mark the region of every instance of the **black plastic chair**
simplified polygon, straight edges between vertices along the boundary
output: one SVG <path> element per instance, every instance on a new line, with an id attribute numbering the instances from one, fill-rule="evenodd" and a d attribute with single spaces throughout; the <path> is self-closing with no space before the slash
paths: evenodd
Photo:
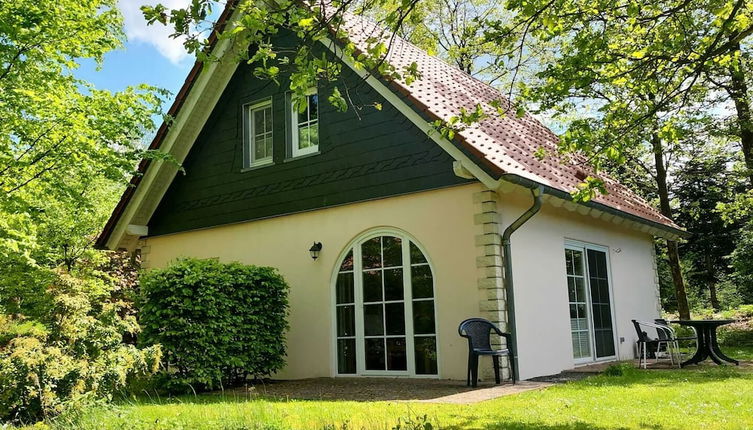
<path id="1" fill-rule="evenodd" d="M 470 318 L 461 322 L 458 328 L 458 332 L 460 336 L 468 339 L 469 351 L 468 359 L 467 382 L 468 386 L 476 387 L 478 379 L 478 360 L 480 355 L 492 356 L 495 375 L 495 380 L 496 384 L 500 384 L 500 375 L 499 356 L 505 356 L 509 357 L 511 381 L 515 385 L 515 361 L 512 347 L 511 334 L 502 332 L 495 324 L 483 318 Z M 492 330 L 502 337 L 506 338 L 507 348 L 503 349 L 493 349 L 491 345 L 491 332 Z"/>
<path id="2" fill-rule="evenodd" d="M 647 360 L 652 356 L 658 362 L 660 353 L 665 353 L 669 355 L 670 363 L 680 365 L 681 356 L 679 350 L 678 340 L 675 335 L 673 330 L 666 324 L 661 324 L 657 322 L 651 322 L 631 320 L 636 330 L 638 337 L 638 349 L 639 367 L 647 368 Z M 646 331 L 643 330 L 644 327 L 656 332 L 657 338 L 651 338 Z M 661 350 L 664 345 L 664 351 Z"/>

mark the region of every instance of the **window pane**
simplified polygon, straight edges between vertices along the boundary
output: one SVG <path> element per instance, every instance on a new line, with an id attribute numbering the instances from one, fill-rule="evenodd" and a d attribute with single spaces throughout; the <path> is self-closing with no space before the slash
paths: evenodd
<path id="1" fill-rule="evenodd" d="M 272 147 L 273 143 L 272 136 L 271 134 L 268 134 L 264 140 L 265 152 L 265 156 L 267 157 L 271 157 L 273 148 Z"/>
<path id="2" fill-rule="evenodd" d="M 424 255 L 423 254 L 415 244 L 411 242 L 410 245 L 410 250 L 411 264 L 427 263 L 427 261 Z"/>
<path id="3" fill-rule="evenodd" d="M 591 355 L 590 351 L 590 347 L 589 334 L 586 330 L 582 332 L 572 332 L 572 339 L 574 354 L 574 358 L 585 358 Z"/>
<path id="4" fill-rule="evenodd" d="M 364 336 L 376 336 L 384 334 L 383 315 L 383 304 L 378 304 L 374 305 L 364 305 Z"/>
<path id="5" fill-rule="evenodd" d="M 436 338 L 432 336 L 430 337 L 414 337 L 414 345 L 416 370 L 416 374 L 437 374 L 437 365 L 436 342 Z"/>
<path id="6" fill-rule="evenodd" d="M 309 103 L 308 98 L 304 99 L 299 99 L 300 103 L 294 104 L 294 108 L 297 109 L 298 115 L 297 120 L 299 124 L 304 123 L 308 121 L 308 111 L 309 113 L 308 104 Z"/>
<path id="7" fill-rule="evenodd" d="M 266 157 L 265 144 L 257 138 L 256 139 L 254 143 L 254 160 L 257 160 L 262 159 Z"/>
<path id="8" fill-rule="evenodd" d="M 353 270 L 353 252 L 354 251 L 350 250 L 343 260 L 340 269 L 340 271 L 346 271 Z"/>
<path id="9" fill-rule="evenodd" d="M 318 94 L 313 94 L 308 97 L 309 119 L 310 120 L 314 120 L 318 118 L 318 104 L 319 106 Z"/>
<path id="10" fill-rule="evenodd" d="M 402 242 L 400 238 L 389 236 L 385 236 L 382 238 L 383 242 L 384 266 L 387 267 L 393 267 L 402 266 Z"/>
<path id="11" fill-rule="evenodd" d="M 385 269 L 384 272 L 385 300 L 402 300 L 404 295 L 403 274 L 403 270 L 399 268 L 397 269 Z"/>
<path id="12" fill-rule="evenodd" d="M 265 109 L 260 109 L 253 112 L 254 122 L 254 128 L 253 132 L 256 136 L 265 132 Z"/>
<path id="13" fill-rule="evenodd" d="M 384 338 L 372 338 L 370 339 L 365 339 L 365 362 L 367 370 L 385 370 L 385 351 Z"/>
<path id="14" fill-rule="evenodd" d="M 419 298 L 428 298 L 433 297 L 433 285 L 431 269 L 429 265 L 423 265 L 421 266 L 413 266 L 411 269 L 412 293 L 414 299 Z"/>
<path id="15" fill-rule="evenodd" d="M 406 343 L 405 338 L 390 338 L 386 340 L 387 350 L 387 370 L 407 370 L 407 366 Z"/>
<path id="16" fill-rule="evenodd" d="M 576 302 L 586 302 L 587 298 L 586 296 L 586 292 L 585 279 L 579 277 L 577 278 L 573 278 L 574 285 L 575 289 L 575 294 Z"/>
<path id="17" fill-rule="evenodd" d="M 337 337 L 344 337 L 355 336 L 355 305 L 349 305 L 347 306 L 337 306 Z"/>
<path id="18" fill-rule="evenodd" d="M 264 132 L 271 133 L 273 124 L 272 117 L 272 110 L 271 106 L 265 109 L 265 125 Z"/>
<path id="19" fill-rule="evenodd" d="M 426 301 L 414 301 L 413 306 L 414 334 L 435 334 L 434 308 L 434 304 L 432 300 Z"/>
<path id="20" fill-rule="evenodd" d="M 376 271 L 363 272 L 363 302 L 374 302 L 382 300 L 382 272 L 378 270 Z"/>
<path id="21" fill-rule="evenodd" d="M 569 301 L 572 302 L 576 302 L 576 295 L 575 278 L 569 276 L 567 277 L 568 289 L 568 293 Z"/>
<path id="22" fill-rule="evenodd" d="M 299 127 L 298 134 L 299 132 L 298 145 L 298 149 L 303 149 L 308 148 L 311 144 L 309 139 L 310 129 L 309 125 L 303 127 Z"/>
<path id="23" fill-rule="evenodd" d="M 584 268 L 583 255 L 582 251 L 573 251 L 573 274 L 580 276 L 584 276 Z"/>
<path id="24" fill-rule="evenodd" d="M 386 321 L 386 335 L 401 335 L 405 334 L 404 304 L 401 302 L 399 303 L 390 303 L 385 305 Z"/>
<path id="25" fill-rule="evenodd" d="M 340 339 L 337 341 L 338 347 L 338 372 L 341 374 L 356 374 L 356 352 L 355 339 Z"/>
<path id="26" fill-rule="evenodd" d="M 308 127 L 309 131 L 308 130 L 309 136 L 309 146 L 314 146 L 314 147 L 318 146 L 319 142 L 318 127 L 318 123 L 314 123 Z"/>
<path id="27" fill-rule="evenodd" d="M 379 236 L 368 240 L 361 245 L 363 269 L 369 269 L 382 267 L 381 258 L 381 242 Z"/>
<path id="28" fill-rule="evenodd" d="M 350 303 L 354 303 L 354 277 L 353 273 L 342 273 L 337 275 L 336 290 L 336 302 L 339 304 Z"/>

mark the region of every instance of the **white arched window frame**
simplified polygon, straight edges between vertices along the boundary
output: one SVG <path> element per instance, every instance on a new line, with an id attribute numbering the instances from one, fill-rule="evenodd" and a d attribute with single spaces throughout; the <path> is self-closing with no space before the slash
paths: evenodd
<path id="1" fill-rule="evenodd" d="M 440 358 L 438 351 L 439 343 L 436 283 L 434 266 L 429 255 L 421 244 L 411 235 L 404 231 L 393 228 L 378 228 L 364 232 L 351 241 L 340 254 L 333 268 L 331 286 L 332 320 L 333 324 L 332 337 L 333 358 L 332 363 L 333 374 L 337 376 L 401 376 L 439 378 Z M 363 268 L 362 245 L 372 239 L 388 236 L 401 239 L 402 262 L 402 266 L 403 299 L 396 302 L 403 302 L 407 368 L 403 370 L 370 370 L 366 368 L 365 339 L 369 337 L 364 334 L 364 297 L 363 272 L 369 270 Z M 433 309 L 433 329 L 431 333 L 415 333 L 413 309 L 417 302 L 430 302 Z M 338 340 L 354 339 L 356 348 L 356 367 L 355 372 L 346 373 L 340 372 L 338 364 L 339 357 Z M 431 297 L 413 297 L 412 271 L 423 266 L 428 267 L 431 278 Z M 434 359 L 431 373 L 426 372 L 427 365 L 423 365 L 423 373 L 417 373 L 415 347 L 417 342 L 431 343 L 432 338 Z M 342 336 L 338 331 L 338 308 L 353 306 L 355 311 L 355 333 L 350 336 Z M 353 274 L 353 301 L 338 302 L 338 276 L 344 274 Z M 424 261 L 413 261 L 411 253 L 411 243 L 420 254 Z M 352 253 L 352 268 L 341 270 L 345 259 Z M 388 304 L 394 302 L 383 297 L 382 303 Z M 386 311 L 383 315 L 386 324 Z M 385 338 L 390 336 L 385 333 Z M 374 302 L 366 302 L 367 305 Z"/>

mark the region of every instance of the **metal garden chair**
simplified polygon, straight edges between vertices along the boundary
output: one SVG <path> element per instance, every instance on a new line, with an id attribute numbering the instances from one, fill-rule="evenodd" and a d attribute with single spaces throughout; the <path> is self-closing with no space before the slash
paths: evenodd
<path id="1" fill-rule="evenodd" d="M 461 322 L 458 328 L 458 332 L 460 336 L 468 339 L 469 352 L 468 358 L 467 385 L 476 387 L 478 379 L 478 362 L 479 356 L 492 356 L 496 384 L 500 384 L 500 374 L 499 357 L 504 356 L 508 357 L 510 365 L 510 372 L 512 383 L 515 384 L 515 363 L 514 354 L 512 349 L 511 334 L 502 332 L 494 323 L 482 318 L 470 318 Z M 493 349 L 491 345 L 491 332 L 493 331 L 498 335 L 506 339 L 507 348 L 501 349 Z"/>
<path id="2" fill-rule="evenodd" d="M 651 322 L 632 320 L 634 326 L 638 335 L 639 367 L 647 368 L 647 361 L 649 357 L 648 350 L 650 346 L 654 353 L 654 357 L 657 363 L 663 352 L 667 354 L 671 364 L 679 367 L 681 362 L 681 355 L 679 347 L 679 340 L 674 331 L 668 324 L 662 324 L 658 322 Z M 657 338 L 651 338 L 645 329 L 656 331 Z M 664 351 L 661 350 L 663 345 Z"/>

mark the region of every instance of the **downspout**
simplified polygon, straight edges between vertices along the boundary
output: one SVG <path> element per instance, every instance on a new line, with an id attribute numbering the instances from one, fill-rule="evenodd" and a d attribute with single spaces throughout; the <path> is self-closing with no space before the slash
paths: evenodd
<path id="1" fill-rule="evenodd" d="M 503 257 L 504 272 L 503 277 L 503 283 L 506 293 L 508 330 L 511 335 L 511 340 L 515 363 L 519 363 L 518 359 L 518 355 L 514 293 L 513 286 L 513 276 L 511 242 L 511 235 L 537 213 L 538 213 L 542 205 L 543 186 L 537 185 L 530 188 L 533 199 L 533 203 L 531 207 L 505 229 L 501 237 Z M 519 380 L 519 365 L 515 365 L 515 379 Z"/>

